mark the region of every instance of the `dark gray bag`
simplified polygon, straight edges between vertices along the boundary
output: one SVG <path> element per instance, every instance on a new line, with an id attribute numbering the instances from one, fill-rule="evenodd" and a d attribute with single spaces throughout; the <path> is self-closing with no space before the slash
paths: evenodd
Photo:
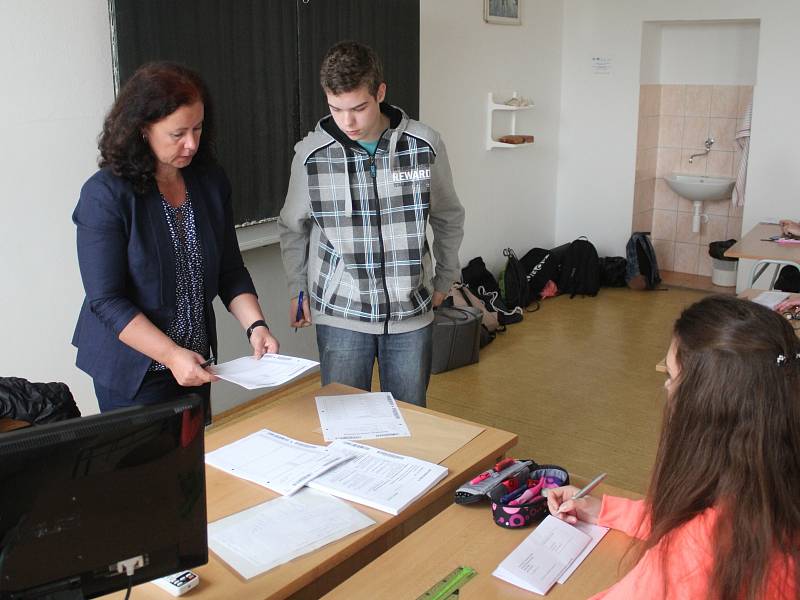
<path id="1" fill-rule="evenodd" d="M 478 308 L 466 306 L 458 307 L 449 307 L 441 306 L 434 310 L 432 366 L 431 372 L 435 374 L 478 362 L 482 311 Z"/>

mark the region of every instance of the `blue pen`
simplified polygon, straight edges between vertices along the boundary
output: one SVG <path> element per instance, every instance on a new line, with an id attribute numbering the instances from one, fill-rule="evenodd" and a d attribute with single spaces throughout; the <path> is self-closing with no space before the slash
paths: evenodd
<path id="1" fill-rule="evenodd" d="M 304 292 L 301 290 L 298 297 L 297 308 L 295 322 L 299 322 L 303 318 L 304 314 L 303 309 L 303 298 Z M 295 327 L 293 331 L 297 332 L 297 327 Z"/>

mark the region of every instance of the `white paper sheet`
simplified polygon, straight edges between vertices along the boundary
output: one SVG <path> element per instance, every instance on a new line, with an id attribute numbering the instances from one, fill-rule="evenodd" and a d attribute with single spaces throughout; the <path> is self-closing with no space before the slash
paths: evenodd
<path id="1" fill-rule="evenodd" d="M 590 542 L 590 536 L 576 528 L 552 516 L 548 515 L 540 525 L 514 550 L 506 557 L 494 571 L 493 575 L 516 586 L 541 595 L 546 594 L 560 576 L 576 559 Z"/>
<path id="2" fill-rule="evenodd" d="M 281 494 L 292 494 L 305 485 L 308 481 L 350 458 L 340 453 L 331 453 L 324 447 L 299 441 L 266 429 L 264 429 L 206 454 L 205 460 L 207 464 L 236 476 L 261 485 Z"/>
<path id="3" fill-rule="evenodd" d="M 351 456 L 352 460 L 339 465 L 308 483 L 309 487 L 395 515 L 399 513 L 447 475 L 448 469 L 440 465 L 349 441 L 336 440 L 327 447 L 331 451 Z"/>
<path id="4" fill-rule="evenodd" d="M 566 581 L 608 532 L 608 528 L 579 521 L 572 526 L 590 536 L 590 541 L 579 556 L 571 563 L 558 579 L 559 584 L 565 583 Z"/>
<path id="5" fill-rule="evenodd" d="M 753 302 L 760 304 L 768 308 L 773 309 L 781 302 L 789 297 L 791 294 L 781 291 L 763 291 L 752 299 Z"/>
<path id="6" fill-rule="evenodd" d="M 238 385 L 247 389 L 254 389 L 277 386 L 287 382 L 318 365 L 318 362 L 296 357 L 274 354 L 265 354 L 258 360 L 250 356 L 246 356 L 210 367 L 210 371 L 220 378 Z"/>
<path id="7" fill-rule="evenodd" d="M 352 533 L 375 523 L 373 520 L 346 503 L 327 494 L 306 489 L 290 497 L 286 496 L 269 501 L 217 521 L 208 525 L 208 547 L 243 577 L 249 579 L 301 555 L 305 554 Z"/>
<path id="8" fill-rule="evenodd" d="M 393 437 L 410 437 L 410 431 L 391 393 L 378 392 L 348 395 L 320 396 L 315 398 L 323 436 L 326 441 L 333 441 L 338 439 L 349 440 L 375 439 Z"/>

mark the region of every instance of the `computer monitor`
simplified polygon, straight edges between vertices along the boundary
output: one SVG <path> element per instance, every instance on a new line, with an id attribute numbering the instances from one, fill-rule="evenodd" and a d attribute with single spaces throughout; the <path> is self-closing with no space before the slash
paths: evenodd
<path id="1" fill-rule="evenodd" d="M 128 587 L 129 576 L 116 570 L 119 562 L 140 557 L 143 565 L 135 569 L 129 582 L 134 585 L 208 562 L 204 459 L 204 435 L 202 401 L 197 395 L 158 405 L 125 409 L 0 434 L 0 600 L 39 598 L 91 598 Z"/>

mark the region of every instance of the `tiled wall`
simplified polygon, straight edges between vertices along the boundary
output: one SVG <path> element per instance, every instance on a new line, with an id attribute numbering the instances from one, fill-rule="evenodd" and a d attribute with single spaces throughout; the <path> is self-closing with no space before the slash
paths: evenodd
<path id="1" fill-rule="evenodd" d="M 741 237 L 742 207 L 732 207 L 730 199 L 705 203 L 703 211 L 709 216 L 698 233 L 691 232 L 693 203 L 671 191 L 663 178 L 671 172 L 735 177 L 738 168 L 740 152 L 734 136 L 753 93 L 753 86 L 671 85 L 641 85 L 640 92 L 633 231 L 650 231 L 660 269 L 711 276 L 711 261 L 708 252 L 708 242 Z M 704 143 L 709 135 L 716 140 L 708 156 L 695 157 L 693 163 L 687 162 L 690 155 L 705 150 Z"/>

